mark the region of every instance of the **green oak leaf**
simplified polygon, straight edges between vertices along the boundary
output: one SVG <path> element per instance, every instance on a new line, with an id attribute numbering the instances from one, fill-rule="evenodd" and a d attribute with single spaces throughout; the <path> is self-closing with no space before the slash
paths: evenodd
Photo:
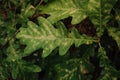
<path id="1" fill-rule="evenodd" d="M 72 24 L 76 24 L 80 22 L 87 17 L 87 9 L 86 11 L 87 8 L 88 0 L 56 0 L 52 2 L 51 2 L 44 6 L 40 6 L 40 8 L 39 9 L 43 12 L 41 13 L 49 14 L 51 15 L 47 18 L 50 22 L 55 23 L 60 20 L 66 18 L 70 16 L 72 17 Z"/>
<path id="2" fill-rule="evenodd" d="M 28 22 L 28 27 L 26 28 L 21 28 L 19 33 L 18 33 L 16 37 L 21 40 L 22 43 L 27 45 L 24 51 L 24 56 L 27 55 L 28 55 L 36 50 L 40 49 L 41 47 L 43 50 L 42 57 L 45 57 L 49 55 L 55 48 L 59 47 L 59 53 L 60 55 L 64 55 L 68 50 L 72 44 L 75 44 L 76 46 L 77 47 L 81 45 L 82 44 L 91 44 L 94 40 L 95 42 L 94 38 L 89 37 L 85 35 L 79 35 L 78 31 L 75 29 L 72 30 L 69 34 L 65 27 L 63 23 L 59 22 L 61 23 L 58 24 L 59 28 L 55 28 L 47 19 L 40 17 L 38 19 L 38 25 L 37 25 L 31 21 Z"/>

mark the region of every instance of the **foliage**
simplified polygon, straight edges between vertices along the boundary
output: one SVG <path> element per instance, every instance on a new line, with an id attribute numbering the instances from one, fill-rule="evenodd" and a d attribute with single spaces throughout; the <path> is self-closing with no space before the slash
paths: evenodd
<path id="1" fill-rule="evenodd" d="M 118 0 L 62 0 L 33 0 L 35 1 L 30 0 L 24 1 L 26 0 L 14 0 L 16 1 L 10 0 L 6 1 L 4 0 L 0 0 L 0 80 L 119 80 L 120 78 L 120 32 L 119 33 L 120 27 L 120 5 L 119 7 L 120 1 Z M 94 35 L 88 35 L 92 33 L 93 29 L 95 29 Z"/>
<path id="2" fill-rule="evenodd" d="M 54 49 L 59 46 L 59 53 L 60 55 L 64 55 L 68 50 L 70 46 L 71 46 L 74 42 L 76 46 L 80 46 L 81 44 L 85 44 L 85 43 L 89 44 L 93 42 L 94 40 L 90 38 L 83 35 L 84 36 L 79 35 L 79 33 L 75 30 L 71 31 L 70 35 L 65 28 L 65 26 L 60 23 L 58 26 L 60 27 L 57 29 L 56 29 L 45 19 L 41 17 L 39 17 L 38 20 L 40 22 L 38 22 L 40 26 L 38 26 L 32 22 L 28 22 L 28 27 L 29 25 L 28 29 L 26 28 L 21 28 L 21 32 L 19 34 L 18 32 L 17 38 L 22 38 L 21 42 L 23 42 L 23 44 L 27 44 L 27 46 L 24 52 L 24 54 L 27 54 L 32 52 L 40 48 L 41 48 L 45 49 L 43 51 L 42 57 L 45 57 L 49 55 L 52 51 Z"/>

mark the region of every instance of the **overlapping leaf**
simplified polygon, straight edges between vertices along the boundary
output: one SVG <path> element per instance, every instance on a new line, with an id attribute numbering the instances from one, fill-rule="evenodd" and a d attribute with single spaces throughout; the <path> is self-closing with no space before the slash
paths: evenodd
<path id="1" fill-rule="evenodd" d="M 94 25 L 105 25 L 106 23 L 106 21 L 107 23 L 110 18 L 110 12 L 114 5 L 117 0 L 108 0 L 110 1 L 106 0 L 89 0 L 89 2 L 88 7 L 89 7 L 88 11 L 90 14 L 91 19 L 93 22 L 94 23 L 96 24 Z"/>
<path id="2" fill-rule="evenodd" d="M 98 36 L 100 36 L 103 32 L 107 22 L 108 22 L 111 17 L 110 12 L 114 5 L 117 0 L 89 0 L 88 9 L 89 16 L 91 20 L 97 28 Z"/>
<path id="3" fill-rule="evenodd" d="M 54 28 L 52 24 L 47 20 L 41 17 L 39 17 L 38 20 L 39 25 L 37 25 L 34 23 L 30 21 L 28 23 L 28 28 L 21 28 L 19 33 L 17 34 L 17 38 L 19 38 L 23 44 L 26 44 L 27 46 L 24 51 L 24 55 L 27 55 L 40 48 L 43 48 L 43 52 L 42 57 L 45 57 L 49 55 L 52 51 L 53 50 L 57 47 L 59 47 L 59 53 L 60 55 L 64 55 L 72 44 L 73 44 L 74 42 L 77 47 L 81 45 L 82 44 L 89 44 L 93 42 L 94 41 L 93 38 L 83 35 L 80 36 L 76 29 L 75 29 L 70 33 L 68 33 L 65 27 L 62 23 L 59 23 L 59 27 L 58 29 Z"/>
<path id="4" fill-rule="evenodd" d="M 120 72 L 118 71 L 113 67 L 109 65 L 110 66 L 105 67 L 101 72 L 101 74 L 98 79 L 99 80 L 117 80 L 119 78 Z"/>
<path id="5" fill-rule="evenodd" d="M 7 59 L 6 60 L 10 62 L 13 61 L 14 62 L 20 59 L 21 59 L 21 55 L 17 53 L 21 52 L 16 50 L 19 48 L 17 47 L 19 46 L 14 43 L 14 39 L 13 39 L 9 42 L 9 46 L 6 51 L 7 51 Z"/>
<path id="6" fill-rule="evenodd" d="M 50 17 L 48 17 L 48 20 L 53 23 L 54 23 L 62 19 L 66 18 L 70 16 L 74 19 L 72 19 L 72 24 L 76 24 L 83 20 L 86 16 L 87 18 L 87 9 L 86 11 L 87 7 L 88 0 L 56 0 L 52 2 L 46 5 L 47 6 L 40 7 L 40 11 L 41 9 L 43 13 L 50 14 Z"/>
<path id="7" fill-rule="evenodd" d="M 101 26 L 101 25 L 106 23 L 109 20 L 110 16 L 109 17 L 110 12 L 114 5 L 117 0 L 108 0 L 110 1 L 106 0 L 83 0 L 85 1 L 79 0 L 56 0 L 52 2 L 46 5 L 47 6 L 40 7 L 40 11 L 41 9 L 43 13 L 50 14 L 50 17 L 49 15 L 48 20 L 52 22 L 53 23 L 54 23 L 60 20 L 69 17 L 67 16 L 71 16 L 73 18 L 72 20 L 72 24 L 76 24 L 83 20 L 85 17 L 90 16 L 93 22 L 93 24 L 94 22 L 96 26 L 97 25 Z"/>
<path id="8" fill-rule="evenodd" d="M 97 79 L 100 80 L 111 80 L 109 79 L 113 80 L 117 80 L 117 79 L 120 74 L 120 72 L 115 69 L 111 64 L 111 62 L 108 57 L 106 53 L 106 52 L 103 47 L 100 47 L 99 50 L 100 66 L 101 68 L 102 66 L 102 70 L 99 78 Z"/>
<path id="9" fill-rule="evenodd" d="M 113 37 L 116 41 L 120 49 L 120 28 L 116 29 L 118 28 L 108 28 L 109 35 Z"/>
<path id="10" fill-rule="evenodd" d="M 57 78 L 54 80 L 86 80 L 86 79 L 90 80 L 92 78 L 88 76 L 90 75 L 86 75 L 86 77 L 84 74 L 92 72 L 93 68 L 90 64 L 89 61 L 87 61 L 79 59 L 73 59 L 66 61 L 66 62 L 61 64 L 57 64 L 55 67 L 57 75 L 55 77 Z"/>

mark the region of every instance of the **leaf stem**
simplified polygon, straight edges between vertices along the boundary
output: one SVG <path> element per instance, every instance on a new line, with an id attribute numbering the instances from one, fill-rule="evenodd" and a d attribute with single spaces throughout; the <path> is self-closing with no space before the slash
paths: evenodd
<path id="1" fill-rule="evenodd" d="M 101 8 L 102 4 L 101 0 L 100 1 L 100 34 L 101 34 L 102 30 L 102 8 L 101 10 L 102 6 Z M 100 36 L 101 36 L 101 35 L 100 35 Z"/>

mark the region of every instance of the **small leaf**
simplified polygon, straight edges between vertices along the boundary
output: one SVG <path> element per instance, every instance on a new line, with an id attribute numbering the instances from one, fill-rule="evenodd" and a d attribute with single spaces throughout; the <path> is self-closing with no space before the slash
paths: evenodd
<path id="1" fill-rule="evenodd" d="M 35 65 L 30 65 L 25 67 L 26 71 L 35 72 L 40 72 L 41 70 L 41 68 L 39 66 Z"/>
<path id="2" fill-rule="evenodd" d="M 100 67 L 104 67 L 110 64 L 110 61 L 108 57 L 104 48 L 102 47 L 100 47 L 98 51 L 99 52 L 100 64 L 99 63 Z"/>
<path id="3" fill-rule="evenodd" d="M 18 67 L 15 67 L 13 68 L 11 74 L 12 72 L 12 78 L 15 79 L 16 79 L 19 73 L 19 71 Z"/>
<path id="4" fill-rule="evenodd" d="M 35 9 L 34 6 L 28 4 L 26 8 L 21 10 L 22 14 L 21 12 L 22 16 L 26 17 L 30 17 L 31 16 L 35 13 Z"/>
<path id="5" fill-rule="evenodd" d="M 116 13 L 116 17 L 115 17 L 119 25 L 120 28 L 120 9 L 114 9 Z"/>
<path id="6" fill-rule="evenodd" d="M 110 12 L 117 0 L 89 0 L 88 8 L 89 6 L 88 11 L 88 12 L 90 16 L 89 15 L 91 22 L 92 20 L 92 23 L 96 26 L 97 30 L 95 31 L 97 31 L 97 35 L 100 36 L 103 34 L 106 24 L 109 20 L 110 20 L 111 16 Z"/>
<path id="7" fill-rule="evenodd" d="M 117 80 L 118 77 L 119 79 L 120 72 L 110 65 L 107 66 L 103 68 L 99 77 L 98 80 Z"/>
<path id="8" fill-rule="evenodd" d="M 14 43 L 14 39 L 13 38 L 10 42 L 9 40 L 9 47 L 7 49 L 7 59 L 5 60 L 10 61 L 15 61 L 19 59 L 21 59 L 21 54 L 18 54 L 18 52 L 20 52 L 15 49 L 19 46 Z"/>
<path id="9" fill-rule="evenodd" d="M 73 43 L 73 40 L 66 39 L 62 39 L 64 40 L 60 40 L 62 41 L 60 45 L 59 52 L 60 55 L 64 55 L 68 50 Z M 69 41 L 68 42 L 68 40 L 69 40 Z"/>
<path id="10" fill-rule="evenodd" d="M 108 28 L 109 35 L 113 37 L 117 43 L 120 49 L 120 28 L 116 29 L 118 28 L 114 28 L 110 27 L 112 28 Z"/>
<path id="11" fill-rule="evenodd" d="M 87 77 L 86 79 L 82 77 L 83 75 L 81 74 L 85 74 L 93 71 L 91 70 L 93 69 L 89 62 L 87 61 L 86 61 L 79 59 L 71 59 L 67 61 L 66 61 L 63 63 L 55 65 L 56 74 L 58 75 L 55 75 L 55 77 L 56 79 L 54 80 L 85 80 L 89 79 Z M 85 78 L 85 75 L 84 76 Z"/>
<path id="12" fill-rule="evenodd" d="M 64 36 L 66 36 L 68 32 L 67 31 L 66 27 L 65 26 L 62 22 L 61 23 L 60 21 L 55 24 L 56 25 L 58 29 L 60 34 Z"/>

